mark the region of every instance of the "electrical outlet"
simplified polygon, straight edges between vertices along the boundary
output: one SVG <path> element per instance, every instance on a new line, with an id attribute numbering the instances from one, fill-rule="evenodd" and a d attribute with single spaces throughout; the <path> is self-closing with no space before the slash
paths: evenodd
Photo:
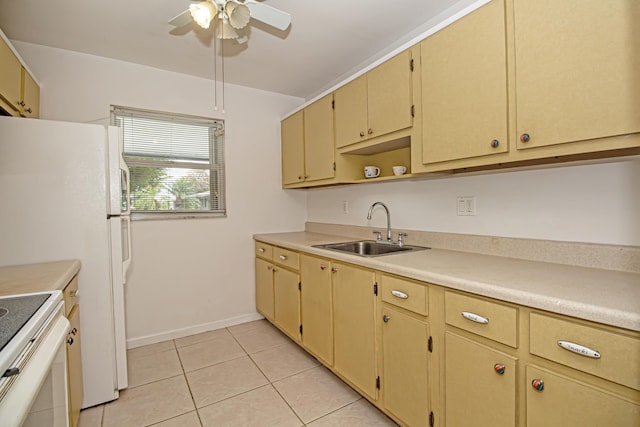
<path id="1" fill-rule="evenodd" d="M 476 201 L 475 196 L 457 196 L 457 216 L 476 216 Z"/>
<path id="2" fill-rule="evenodd" d="M 347 199 L 342 201 L 342 206 L 343 214 L 348 214 L 349 212 L 349 208 Z"/>

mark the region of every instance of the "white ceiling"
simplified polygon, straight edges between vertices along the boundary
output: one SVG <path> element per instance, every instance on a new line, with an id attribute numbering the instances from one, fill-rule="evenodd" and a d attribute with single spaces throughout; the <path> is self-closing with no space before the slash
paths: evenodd
<path id="1" fill-rule="evenodd" d="M 228 40 L 224 43 L 225 81 L 231 83 L 309 99 L 354 71 L 404 43 L 432 26 L 434 17 L 439 20 L 461 8 L 462 3 L 469 4 L 470 0 L 265 0 L 266 4 L 290 13 L 292 17 L 292 26 L 283 32 L 252 20 L 248 30 L 249 40 L 244 46 Z M 202 29 L 193 23 L 177 30 L 166 22 L 187 8 L 190 0 L 0 0 L 0 27 L 10 39 L 112 58 L 191 75 L 212 79 L 214 67 L 213 31 Z"/>

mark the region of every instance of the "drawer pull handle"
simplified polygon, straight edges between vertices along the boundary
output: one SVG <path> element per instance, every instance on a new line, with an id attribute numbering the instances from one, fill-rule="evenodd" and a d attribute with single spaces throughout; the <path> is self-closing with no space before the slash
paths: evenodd
<path id="1" fill-rule="evenodd" d="M 288 258 L 284 255 L 280 255 L 279 258 L 279 259 L 284 261 L 285 260 Z"/>
<path id="2" fill-rule="evenodd" d="M 265 251 L 265 249 L 263 248 L 259 248 L 259 252 L 264 253 Z"/>
<path id="3" fill-rule="evenodd" d="M 598 359 L 601 357 L 600 353 L 597 351 L 581 345 L 572 342 L 559 340 L 557 343 L 561 348 L 586 357 Z"/>
<path id="4" fill-rule="evenodd" d="M 476 314 L 471 312 L 467 312 L 463 311 L 461 314 L 465 319 L 478 323 L 483 324 L 487 324 L 489 323 L 489 319 Z"/>
<path id="5" fill-rule="evenodd" d="M 406 299 L 409 297 L 408 294 L 402 292 L 397 290 L 392 290 L 391 293 L 394 296 L 402 299 Z"/>

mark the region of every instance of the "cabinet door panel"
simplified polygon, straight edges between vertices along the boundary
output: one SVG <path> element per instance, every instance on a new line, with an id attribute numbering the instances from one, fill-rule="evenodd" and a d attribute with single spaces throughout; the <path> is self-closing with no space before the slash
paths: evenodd
<path id="1" fill-rule="evenodd" d="M 613 0 L 605 2 L 576 0 L 559 1 L 547 0 L 514 0 L 516 63 L 517 135 L 530 134 L 529 142 L 518 141 L 518 148 L 528 148 L 630 133 L 640 132 L 640 37 L 637 24 L 640 19 L 640 3 L 636 0 Z"/>
<path id="2" fill-rule="evenodd" d="M 275 323 L 287 333 L 291 337 L 297 341 L 299 338 L 299 328 L 300 324 L 299 309 L 299 292 L 298 288 L 299 280 L 299 275 L 293 272 L 280 268 L 276 268 L 274 275 L 274 309 Z"/>
<path id="3" fill-rule="evenodd" d="M 301 259 L 301 275 L 302 285 L 301 294 L 302 342 L 305 348 L 321 359 L 329 366 L 333 366 L 333 329 L 331 301 L 331 265 L 328 260 L 302 255 Z"/>
<path id="4" fill-rule="evenodd" d="M 307 181 L 311 181 L 330 178 L 334 178 L 334 140 L 333 109 L 332 107 L 333 95 L 328 95 L 305 108 L 304 113 L 305 168 Z"/>
<path id="5" fill-rule="evenodd" d="M 395 56 L 369 72 L 367 76 L 368 100 L 368 127 L 371 131 L 371 137 L 376 137 L 412 126 L 411 105 L 412 105 L 411 72 L 410 62 L 411 56 L 410 52 L 406 51 Z"/>
<path id="6" fill-rule="evenodd" d="M 423 164 L 488 155 L 507 151 L 507 79 L 505 14 L 503 0 L 495 0 L 429 37 L 421 43 L 422 81 L 422 122 Z M 492 140 L 500 141 L 497 147 L 492 146 Z"/>
<path id="7" fill-rule="evenodd" d="M 303 111 L 299 111 L 293 115 L 283 120 L 281 124 L 281 143 L 282 165 L 282 179 L 283 185 L 296 183 L 304 181 L 305 170 L 304 169 L 304 132 Z"/>
<path id="8" fill-rule="evenodd" d="M 273 265 L 270 263 L 264 260 L 256 258 L 255 261 L 256 287 L 256 309 L 267 318 L 273 321 L 274 317 L 274 302 L 273 279 Z"/>
<path id="9" fill-rule="evenodd" d="M 69 411 L 70 427 L 77 427 L 82 404 L 83 396 L 82 361 L 81 356 L 81 341 L 80 318 L 80 312 L 79 305 L 75 304 L 69 315 L 70 328 L 70 332 L 67 343 L 67 350 L 69 401 Z"/>
<path id="10" fill-rule="evenodd" d="M 21 98 L 21 74 L 22 66 L 19 61 L 8 46 L 3 39 L 0 39 L 0 96 L 7 102 L 5 103 L 17 112 L 18 110 L 18 103 Z"/>
<path id="11" fill-rule="evenodd" d="M 365 75 L 350 82 L 336 90 L 334 95 L 335 99 L 335 119 L 336 147 L 339 148 L 364 140 L 368 138 L 367 131 L 368 122 L 367 115 L 367 76 Z"/>
<path id="12" fill-rule="evenodd" d="M 388 316 L 388 321 L 382 324 L 383 362 L 382 383 L 384 407 L 409 426 L 418 427 L 428 426 L 428 363 L 427 354 L 428 326 L 424 323 L 385 305 L 382 311 L 384 316 Z"/>
<path id="13" fill-rule="evenodd" d="M 555 426 L 572 427 L 595 426 L 640 426 L 640 405 L 626 400 L 618 396 L 598 390 L 590 386 L 543 369 L 527 365 L 526 374 L 527 427 L 542 427 Z M 544 389 L 540 391 L 533 388 L 531 384 L 534 379 L 543 380 Z"/>
<path id="14" fill-rule="evenodd" d="M 374 285 L 375 276 L 373 271 L 333 262 L 334 271 L 333 276 L 334 344 L 334 366 L 337 371 L 371 397 L 377 399 L 376 378 L 375 313 Z"/>
<path id="15" fill-rule="evenodd" d="M 40 89 L 38 85 L 29 73 L 22 67 L 21 77 L 22 81 L 22 94 L 21 98 L 24 104 L 21 110 L 24 116 L 30 118 L 39 118 Z"/>
<path id="16" fill-rule="evenodd" d="M 508 355 L 454 334 L 447 332 L 445 336 L 445 355 L 446 423 L 447 427 L 466 427 L 470 426 L 487 427 L 514 427 L 516 422 L 516 359 Z M 496 364 L 505 365 L 504 374 L 499 374 L 495 368 Z"/>

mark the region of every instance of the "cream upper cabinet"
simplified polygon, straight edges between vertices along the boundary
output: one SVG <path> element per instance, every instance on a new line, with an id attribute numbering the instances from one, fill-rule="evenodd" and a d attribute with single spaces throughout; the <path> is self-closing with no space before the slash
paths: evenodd
<path id="1" fill-rule="evenodd" d="M 508 112 L 505 7 L 504 0 L 494 0 L 484 6 L 425 39 L 421 44 L 422 124 L 422 162 L 427 164 L 501 153 L 508 150 Z"/>
<path id="2" fill-rule="evenodd" d="M 332 262 L 332 271 L 334 332 L 334 369 L 372 399 L 377 399 L 377 361 L 375 323 L 375 301 L 376 297 L 374 291 L 375 275 L 373 271 L 342 263 Z"/>
<path id="3" fill-rule="evenodd" d="M 283 186 L 289 186 L 302 183 L 332 179 L 335 175 L 333 116 L 333 95 L 327 95 L 304 109 L 284 119 L 281 123 L 282 179 Z"/>
<path id="4" fill-rule="evenodd" d="M 404 51 L 337 90 L 334 94 L 335 98 L 335 115 L 336 147 L 339 148 L 372 138 L 382 136 L 412 126 L 412 92 L 411 80 L 412 64 L 411 51 Z"/>
<path id="5" fill-rule="evenodd" d="M 334 143 L 333 120 L 333 95 L 327 95 L 304 109 L 304 134 L 305 148 L 304 153 L 305 163 L 306 181 L 314 181 L 333 178 L 335 174 L 334 165 L 334 154 L 335 148 Z"/>
<path id="6" fill-rule="evenodd" d="M 300 300 L 302 327 L 302 345 L 313 354 L 329 366 L 333 366 L 333 338 L 332 291 L 331 264 L 329 260 L 302 254 L 300 258 L 301 288 Z"/>
<path id="7" fill-rule="evenodd" d="M 516 427 L 516 397 L 517 359 L 509 355 L 447 331 L 445 337 L 445 359 L 446 426 L 451 427 L 466 427 L 471 425 L 493 427 Z"/>
<path id="8" fill-rule="evenodd" d="M 283 185 L 293 184 L 305 181 L 304 141 L 304 111 L 302 110 L 282 120 L 281 125 L 281 144 L 282 166 L 282 181 Z"/>
<path id="9" fill-rule="evenodd" d="M 516 72 L 515 78 L 517 106 L 517 148 L 524 149 L 640 132 L 640 35 L 637 30 L 640 19 L 640 3 L 636 0 L 613 0 L 604 2 L 577 0 L 556 1 L 548 0 L 514 0 Z"/>
<path id="10" fill-rule="evenodd" d="M 15 115 L 19 115 L 21 96 L 21 79 L 22 65 L 18 59 L 4 40 L 0 37 L 0 105 L 11 114 Z"/>
<path id="11" fill-rule="evenodd" d="M 22 83 L 21 88 L 21 115 L 30 118 L 39 118 L 40 88 L 31 75 L 30 75 L 23 66 L 21 74 L 21 79 Z"/>

